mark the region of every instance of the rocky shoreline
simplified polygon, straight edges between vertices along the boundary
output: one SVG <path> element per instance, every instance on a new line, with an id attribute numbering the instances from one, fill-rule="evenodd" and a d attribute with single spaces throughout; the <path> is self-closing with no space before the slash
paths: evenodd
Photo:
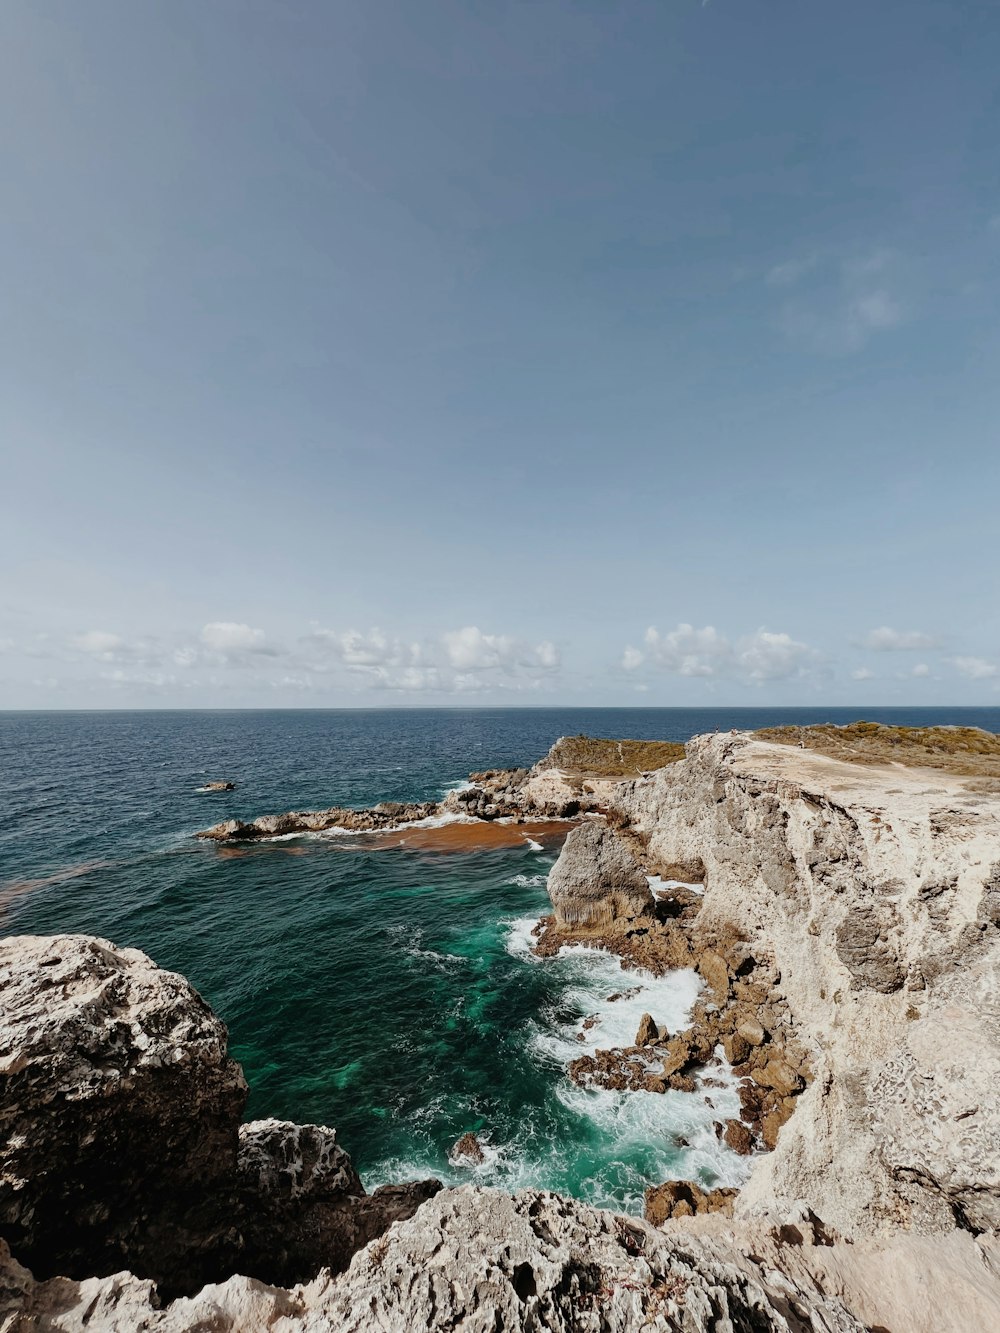
<path id="1" fill-rule="evenodd" d="M 669 1033 L 647 1013 L 631 1046 L 580 1057 L 570 1075 L 584 1084 L 641 1089 L 648 1096 L 693 1086 L 721 1056 L 740 1083 L 741 1118 L 718 1124 L 728 1146 L 754 1163 L 739 1193 L 676 1180 L 650 1186 L 645 1221 L 619 1218 L 544 1192 L 503 1193 L 424 1182 L 367 1195 L 331 1129 L 271 1122 L 239 1125 L 246 1089 L 219 1021 L 183 979 L 157 969 L 144 955 L 83 937 L 15 938 L 0 944 L 0 1330 L 34 1330 L 437 1329 L 887 1330 L 894 1333 L 945 1333 L 1000 1325 L 1000 801 L 992 771 L 1000 739 L 881 729 L 821 737 L 739 734 L 696 737 L 681 755 L 628 743 L 564 739 L 532 770 L 486 771 L 440 805 L 282 816 L 217 826 L 202 837 L 240 841 L 304 830 L 280 823 L 341 817 L 406 822 L 457 814 L 485 820 L 576 818 L 548 884 L 554 912 L 536 928 L 538 954 L 587 943 L 654 972 L 695 967 L 705 985 L 685 1031 Z"/>

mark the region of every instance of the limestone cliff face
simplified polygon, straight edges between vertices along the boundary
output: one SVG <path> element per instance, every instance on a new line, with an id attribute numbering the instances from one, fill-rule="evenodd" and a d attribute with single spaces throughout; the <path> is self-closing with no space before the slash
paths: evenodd
<path id="1" fill-rule="evenodd" d="M 736 1205 L 737 1218 L 761 1211 L 782 1213 L 801 1200 L 842 1233 L 873 1236 L 899 1226 L 923 1232 L 1000 1227 L 1000 833 L 1000 798 L 971 779 L 936 770 L 857 765 L 742 735 L 695 738 L 684 761 L 618 789 L 617 809 L 646 840 L 650 869 L 669 868 L 703 877 L 707 887 L 697 928 L 706 934 L 742 935 L 757 954 L 771 956 L 800 1038 L 808 1046 L 815 1076 L 779 1137 L 775 1152 L 760 1160 Z"/>

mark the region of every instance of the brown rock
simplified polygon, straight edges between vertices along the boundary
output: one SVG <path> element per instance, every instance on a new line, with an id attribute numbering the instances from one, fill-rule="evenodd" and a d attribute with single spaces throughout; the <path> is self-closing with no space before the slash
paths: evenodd
<path id="1" fill-rule="evenodd" d="M 670 1181 L 658 1186 L 648 1188 L 645 1193 L 645 1218 L 657 1227 L 669 1219 L 705 1213 L 719 1212 L 727 1216 L 732 1216 L 733 1201 L 738 1193 L 736 1189 L 720 1188 L 705 1192 L 695 1181 Z"/>
<path id="2" fill-rule="evenodd" d="M 650 1045 L 659 1040 L 659 1032 L 656 1024 L 649 1013 L 644 1013 L 641 1017 L 634 1044 L 638 1047 Z"/>
<path id="3" fill-rule="evenodd" d="M 722 1043 L 726 1058 L 731 1065 L 738 1065 L 746 1059 L 750 1051 L 750 1045 L 738 1031 L 727 1035 L 723 1038 Z"/>
<path id="4" fill-rule="evenodd" d="M 727 964 L 720 954 L 710 948 L 702 954 L 697 963 L 697 968 L 708 985 L 718 998 L 723 1000 L 727 997 L 729 989 L 729 972 Z"/>
<path id="5" fill-rule="evenodd" d="M 470 1165 L 481 1164 L 485 1159 L 485 1154 L 479 1140 L 473 1132 L 467 1132 L 458 1139 L 453 1146 L 449 1155 L 450 1159 L 457 1164 L 464 1165 Z"/>
<path id="6" fill-rule="evenodd" d="M 762 1068 L 755 1068 L 752 1072 L 752 1078 L 762 1086 L 774 1089 L 782 1097 L 800 1091 L 804 1085 L 803 1080 L 783 1059 L 773 1058 Z"/>
<path id="7" fill-rule="evenodd" d="M 732 1149 L 741 1155 L 750 1155 L 753 1150 L 753 1140 L 749 1128 L 739 1120 L 731 1119 L 725 1122 L 724 1142 Z"/>
<path id="8" fill-rule="evenodd" d="M 760 1022 L 754 1019 L 746 1019 L 737 1026 L 737 1032 L 751 1047 L 760 1047 L 766 1039 L 766 1033 Z"/>

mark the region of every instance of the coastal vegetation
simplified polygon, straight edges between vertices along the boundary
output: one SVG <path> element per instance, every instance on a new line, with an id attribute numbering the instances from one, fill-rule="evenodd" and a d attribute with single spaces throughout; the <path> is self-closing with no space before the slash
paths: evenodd
<path id="1" fill-rule="evenodd" d="M 890 763 L 939 769 L 961 775 L 1000 778 L 1000 736 L 977 727 L 945 726 L 923 727 L 894 726 L 864 721 L 843 726 L 831 725 L 765 727 L 754 734 L 758 740 L 797 746 L 848 762 L 869 765 Z"/>

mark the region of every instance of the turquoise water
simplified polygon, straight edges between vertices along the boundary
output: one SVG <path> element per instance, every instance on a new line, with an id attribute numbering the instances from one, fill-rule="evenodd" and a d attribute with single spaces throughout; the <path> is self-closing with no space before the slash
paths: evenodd
<path id="1" fill-rule="evenodd" d="M 682 740 L 700 731 L 792 720 L 851 720 L 846 710 L 402 710 L 375 712 L 0 714 L 0 905 L 5 933 L 84 931 L 143 949 L 162 965 L 183 972 L 223 1016 L 251 1087 L 247 1117 L 273 1116 L 334 1125 L 367 1184 L 434 1174 L 450 1182 L 471 1178 L 447 1159 L 454 1139 L 471 1129 L 487 1140 L 487 1160 L 472 1179 L 505 1186 L 531 1184 L 634 1210 L 647 1183 L 677 1175 L 735 1184 L 744 1165 L 717 1145 L 711 1123 L 737 1106 L 731 1087 L 707 1088 L 700 1094 L 620 1094 L 579 1090 L 564 1075 L 567 1060 L 591 1048 L 629 1040 L 644 1008 L 662 1022 L 681 1025 L 696 988 L 685 973 L 658 982 L 623 973 L 614 959 L 578 950 L 541 962 L 528 953 L 529 927 L 547 905 L 544 882 L 555 851 L 525 847 L 475 852 L 365 850 L 356 838 L 310 836 L 233 850 L 198 842 L 190 834 L 222 818 L 312 807 L 438 797 L 473 768 L 531 763 L 560 735 L 580 732 Z M 865 716 L 911 723 L 958 722 L 1000 730 L 1000 710 L 869 710 Z M 239 790 L 211 796 L 196 789 L 212 778 L 232 778 Z M 638 996 L 612 1002 L 607 997 L 638 980 L 647 988 Z M 583 1017 L 600 1016 L 585 1045 L 576 1040 Z"/>

